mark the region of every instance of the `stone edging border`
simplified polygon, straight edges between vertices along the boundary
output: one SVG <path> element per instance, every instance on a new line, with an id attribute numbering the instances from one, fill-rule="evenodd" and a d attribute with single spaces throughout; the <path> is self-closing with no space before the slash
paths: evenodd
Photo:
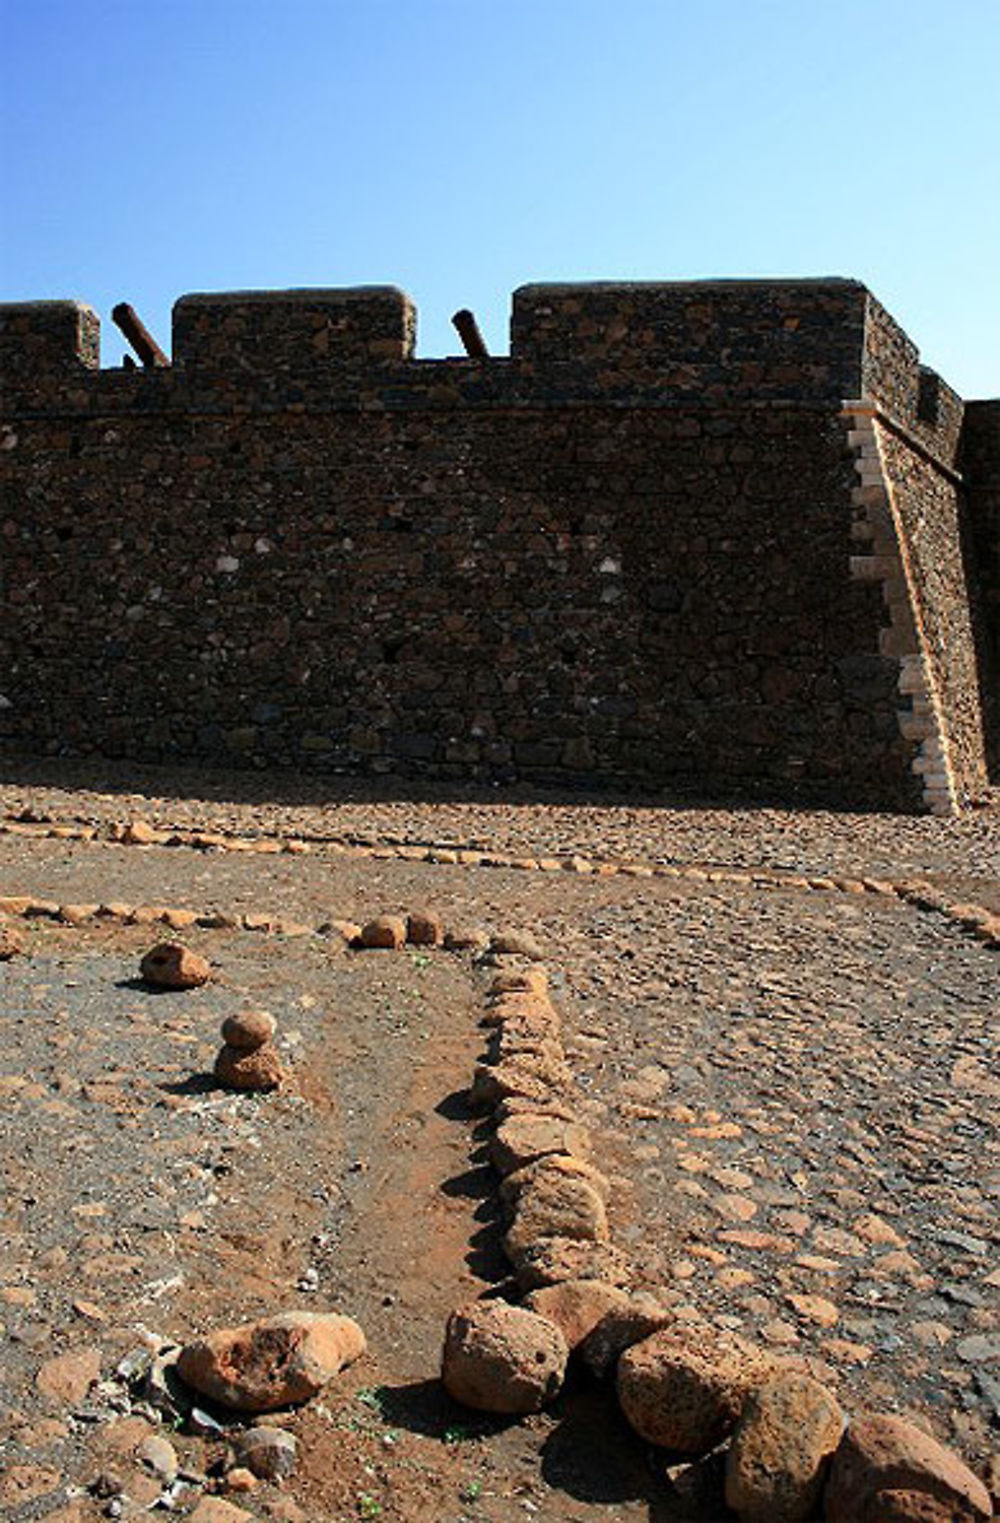
<path id="1" fill-rule="evenodd" d="M 575 854 L 538 857 L 512 855 L 459 846 L 424 845 L 358 836 L 305 839 L 279 836 L 241 837 L 214 832 L 157 829 L 140 820 L 114 823 L 103 828 L 76 822 L 24 821 L 0 820 L 0 833 L 34 839 L 54 839 L 274 855 L 311 853 L 315 844 L 332 853 L 360 859 L 393 860 L 452 866 L 499 868 L 604 877 L 662 878 L 750 887 L 756 890 L 797 890 L 894 897 L 918 909 L 943 915 L 967 934 L 994 950 L 1000 949 L 1000 916 L 978 904 L 952 901 L 925 879 L 892 879 L 838 875 L 807 875 L 781 871 L 587 857 Z M 179 930 L 196 923 L 213 927 L 231 924 L 232 918 L 196 916 L 172 927 Z M 250 930 L 278 929 L 282 916 L 265 917 L 275 925 L 243 925 Z M 174 915 L 186 917 L 192 912 L 179 909 Z M 304 934 L 310 927 L 292 933 Z"/>

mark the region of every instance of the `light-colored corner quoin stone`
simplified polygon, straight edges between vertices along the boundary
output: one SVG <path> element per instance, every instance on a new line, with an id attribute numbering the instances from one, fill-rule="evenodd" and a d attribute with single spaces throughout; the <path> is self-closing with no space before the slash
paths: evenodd
<path id="1" fill-rule="evenodd" d="M 934 815 L 950 816 L 959 813 L 959 799 L 951 764 L 942 709 L 916 620 L 916 602 L 890 479 L 885 463 L 874 406 L 865 400 L 844 403 L 844 414 L 849 424 L 848 441 L 854 450 L 858 482 L 853 494 L 855 512 L 852 535 L 859 548 L 849 563 L 853 580 L 880 582 L 889 620 L 880 637 L 881 654 L 898 662 L 899 726 L 903 739 L 917 746 L 911 769 L 921 777 L 924 805 Z"/>

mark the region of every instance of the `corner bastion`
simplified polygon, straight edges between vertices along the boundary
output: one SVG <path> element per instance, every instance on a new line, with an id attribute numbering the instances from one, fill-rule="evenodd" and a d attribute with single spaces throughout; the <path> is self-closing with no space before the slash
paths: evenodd
<path id="1" fill-rule="evenodd" d="M 394 287 L 184 296 L 174 307 L 172 363 L 153 369 L 100 369 L 100 320 L 85 304 L 60 301 L 0 305 L 0 749 L 60 756 L 80 755 L 678 791 L 947 813 L 982 795 L 997 767 L 997 674 L 1000 667 L 1000 402 L 962 403 L 861 283 L 829 279 L 525 286 L 514 293 L 509 357 L 415 360 L 415 309 Z"/>

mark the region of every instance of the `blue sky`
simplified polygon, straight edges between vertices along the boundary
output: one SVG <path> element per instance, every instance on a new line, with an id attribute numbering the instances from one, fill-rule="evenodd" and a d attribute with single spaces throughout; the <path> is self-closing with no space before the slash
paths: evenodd
<path id="1" fill-rule="evenodd" d="M 117 300 L 131 300 L 166 349 L 172 301 L 184 291 L 391 282 L 408 290 L 420 308 L 419 353 L 460 353 L 449 314 L 471 305 L 494 351 L 506 350 L 510 291 L 526 281 L 845 274 L 865 280 L 921 346 L 923 357 L 969 397 L 1000 393 L 1000 0 L 699 0 L 225 0 L 0 0 L 0 125 L 4 171 L 0 210 L 0 299 L 79 296 L 102 312 L 106 364 L 122 352 L 108 313 Z"/>

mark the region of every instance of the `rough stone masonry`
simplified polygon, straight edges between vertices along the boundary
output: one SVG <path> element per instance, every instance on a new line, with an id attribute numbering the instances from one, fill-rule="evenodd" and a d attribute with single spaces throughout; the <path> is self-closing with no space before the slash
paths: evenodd
<path id="1" fill-rule="evenodd" d="M 1 305 L 0 750 L 109 757 L 678 790 L 948 813 L 983 794 L 998 767 L 1000 402 L 962 403 L 859 282 L 827 280 L 525 286 L 514 294 L 510 357 L 415 360 L 413 304 L 392 287 L 186 296 L 175 305 L 172 364 L 160 368 L 100 370 L 97 314 L 69 300 Z"/>

